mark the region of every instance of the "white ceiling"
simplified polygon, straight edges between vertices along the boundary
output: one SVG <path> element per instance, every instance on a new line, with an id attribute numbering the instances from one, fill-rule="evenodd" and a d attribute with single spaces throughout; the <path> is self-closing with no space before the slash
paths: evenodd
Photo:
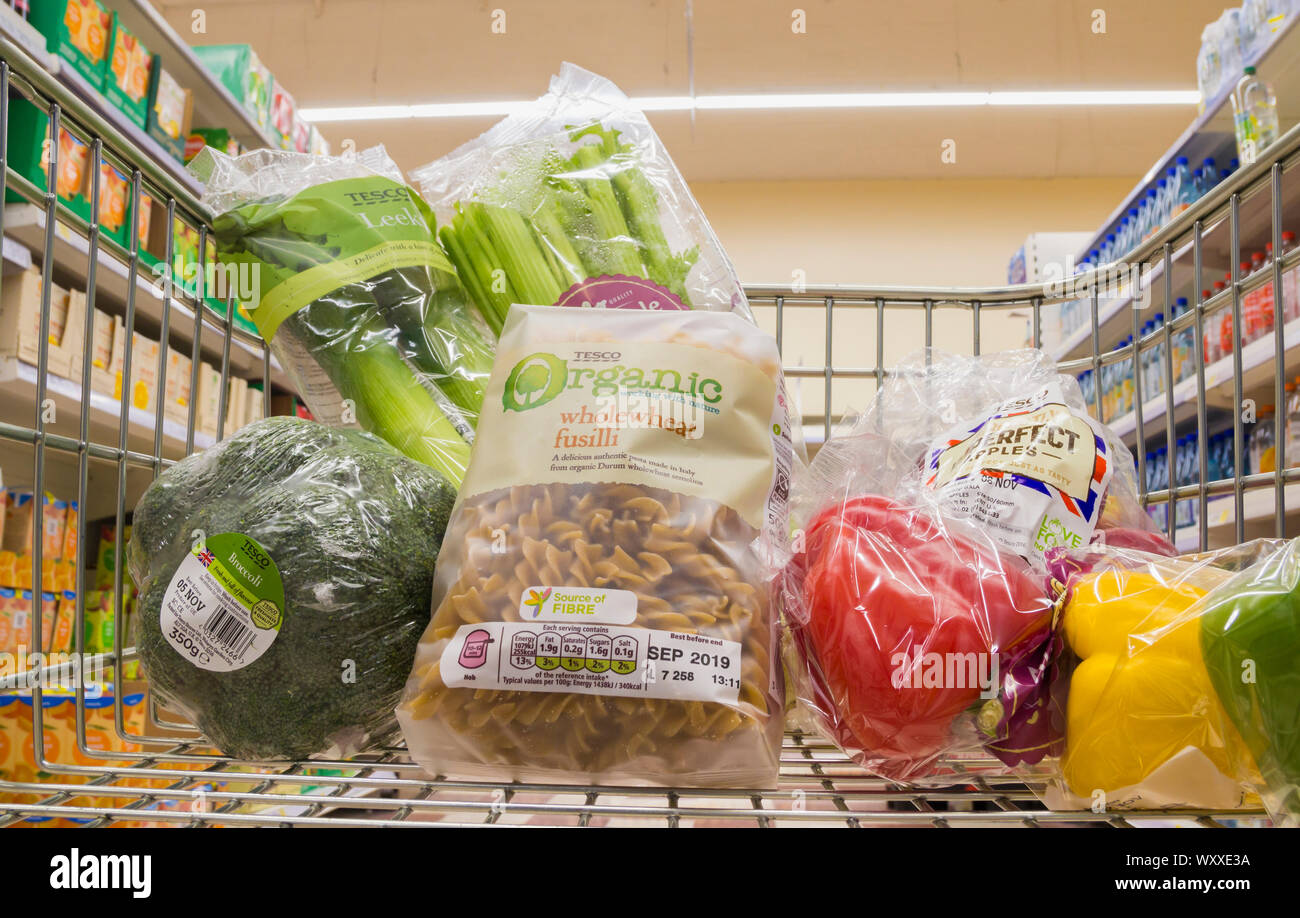
<path id="1" fill-rule="evenodd" d="M 694 92 L 1059 89 L 1193 89 L 1200 30 L 1225 6 L 1224 0 L 1058 0 L 929 0 L 915 3 L 835 0 L 693 0 Z M 689 92 L 687 0 L 494 0 L 454 3 L 429 0 L 211 0 L 204 4 L 206 34 L 192 34 L 194 4 L 164 0 L 159 4 L 175 28 L 195 43 L 249 42 L 302 106 L 518 99 L 539 96 L 561 61 L 570 60 L 608 76 L 631 95 L 677 95 Z M 1140 176 L 1195 115 L 1192 106 L 1173 107 L 997 108 L 775 112 L 708 112 L 651 114 L 652 121 L 688 180 Z M 488 127 L 493 119 L 461 118 L 328 124 L 322 130 L 335 145 L 347 137 L 362 147 L 382 141 L 405 169 L 434 159 Z M 808 31 L 796 35 L 790 26 L 795 2 L 802 2 Z M 1105 6 L 1106 34 L 1093 33 L 1093 10 Z M 941 144 L 956 141 L 956 163 L 941 162 Z M 493 33 L 494 9 L 504 9 L 506 34 Z"/>

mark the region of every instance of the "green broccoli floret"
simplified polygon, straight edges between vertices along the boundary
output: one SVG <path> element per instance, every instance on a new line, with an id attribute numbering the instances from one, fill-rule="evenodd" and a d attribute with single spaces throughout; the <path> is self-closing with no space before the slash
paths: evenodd
<path id="1" fill-rule="evenodd" d="M 301 419 L 269 418 L 250 425 L 227 440 L 170 468 L 150 487 L 135 510 L 128 559 L 140 590 L 138 647 L 146 675 L 160 696 L 191 717 L 223 752 L 242 759 L 276 759 L 349 754 L 392 738 L 398 729 L 393 713 L 429 615 L 434 565 L 456 490 L 433 469 L 406 458 L 390 445 L 364 432 L 332 429 Z M 207 537 L 232 531 L 255 539 L 275 563 L 284 586 L 284 611 L 278 635 L 260 658 L 228 673 L 200 668 L 171 644 L 160 627 L 163 598 L 178 567 L 190 552 L 198 529 Z"/>

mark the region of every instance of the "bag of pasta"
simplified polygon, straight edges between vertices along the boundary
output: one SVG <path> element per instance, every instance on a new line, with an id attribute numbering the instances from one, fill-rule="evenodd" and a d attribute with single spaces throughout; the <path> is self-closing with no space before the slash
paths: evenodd
<path id="1" fill-rule="evenodd" d="M 504 326 L 480 421 L 479 438 L 435 571 L 432 620 L 419 645 L 398 715 L 412 757 L 431 773 L 462 779 L 703 786 L 775 786 L 782 723 L 783 687 L 769 596 L 767 549 L 783 542 L 792 447 L 776 342 L 736 314 L 696 311 L 653 312 L 514 306 Z"/>

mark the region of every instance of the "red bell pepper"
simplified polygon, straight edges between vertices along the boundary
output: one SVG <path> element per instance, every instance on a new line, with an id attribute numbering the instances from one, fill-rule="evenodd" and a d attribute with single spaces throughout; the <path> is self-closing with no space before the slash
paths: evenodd
<path id="1" fill-rule="evenodd" d="M 791 632 L 810 677 L 814 704 L 839 746 L 864 765 L 890 777 L 904 778 L 923 773 L 939 754 L 962 745 L 953 721 L 980 701 L 981 691 L 1000 678 L 1001 665 L 1023 641 L 1039 639 L 1050 626 L 1051 610 L 1044 586 L 1025 561 L 986 543 L 947 530 L 923 512 L 873 494 L 854 498 L 821 512 L 805 533 L 805 551 L 795 556 L 787 573 L 794 590 L 802 595 L 802 612 L 791 615 Z M 972 719 L 967 742 L 972 752 L 981 744 Z M 941 664 L 940 678 L 935 679 L 934 662 Z"/>

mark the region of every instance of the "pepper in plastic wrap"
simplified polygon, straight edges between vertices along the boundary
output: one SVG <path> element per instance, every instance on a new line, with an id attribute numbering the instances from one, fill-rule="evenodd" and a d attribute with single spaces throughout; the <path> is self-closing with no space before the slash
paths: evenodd
<path id="1" fill-rule="evenodd" d="M 1200 644 L 1205 666 L 1219 698 L 1257 760 L 1267 787 L 1265 796 L 1271 813 L 1289 825 L 1300 825 L 1300 540 L 1292 540 L 1280 551 L 1226 584 L 1211 600 L 1200 618 Z"/>
<path id="2" fill-rule="evenodd" d="M 1050 621 L 1050 603 L 1029 565 L 989 543 L 940 524 L 920 510 L 877 495 L 857 497 L 824 511 L 806 530 L 806 550 L 792 562 L 792 571 L 802 584 L 807 620 L 790 624 L 807 666 L 821 714 L 840 746 L 866 766 L 892 777 L 904 778 L 924 772 L 940 754 L 959 745 L 960 716 L 999 691 L 1001 658 L 1041 635 Z"/>

